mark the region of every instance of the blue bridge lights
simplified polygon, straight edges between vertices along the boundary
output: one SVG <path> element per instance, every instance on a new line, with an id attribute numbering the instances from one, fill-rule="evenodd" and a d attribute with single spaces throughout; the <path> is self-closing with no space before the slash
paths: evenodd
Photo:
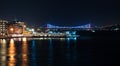
<path id="1" fill-rule="evenodd" d="M 78 28 L 85 29 L 83 28 L 88 29 L 92 28 L 91 27 L 91 24 L 89 24 L 78 26 L 69 27 L 67 26 L 58 26 L 50 24 L 47 24 L 47 28 Z"/>

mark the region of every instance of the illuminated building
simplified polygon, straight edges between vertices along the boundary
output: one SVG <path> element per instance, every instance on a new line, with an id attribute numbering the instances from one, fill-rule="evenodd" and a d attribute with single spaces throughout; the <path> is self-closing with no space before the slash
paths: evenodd
<path id="1" fill-rule="evenodd" d="M 5 43 L 7 43 L 5 39 L 0 39 L 0 66 L 6 66 L 7 64 L 6 65 L 7 61 L 6 63 L 7 59 L 7 44 Z"/>
<path id="2" fill-rule="evenodd" d="M 6 20 L 0 20 L 0 35 L 5 35 L 6 33 L 7 25 L 8 21 Z"/>
<path id="3" fill-rule="evenodd" d="M 27 31 L 26 30 L 26 23 L 24 22 L 19 22 L 21 21 L 17 22 L 19 21 L 15 21 L 8 24 L 7 32 L 8 36 L 22 36 L 25 35 L 23 36 L 28 35 L 31 33 Z"/>
<path id="4" fill-rule="evenodd" d="M 15 22 L 18 24 L 23 27 L 23 33 L 26 29 L 26 23 L 24 22 Z"/>
<path id="5" fill-rule="evenodd" d="M 36 32 L 40 32 L 39 33 L 42 31 L 40 30 L 42 29 L 38 28 L 37 27 Z"/>
<path id="6" fill-rule="evenodd" d="M 15 23 L 20 24 L 18 25 L 22 26 L 22 33 L 25 37 L 25 35 L 29 35 L 30 33 L 31 32 L 27 31 L 26 24 L 25 22 L 19 22 L 21 21 Z M 31 30 L 34 31 L 34 29 Z"/>
<path id="7" fill-rule="evenodd" d="M 9 56 L 8 61 L 8 66 L 15 66 L 16 64 L 16 60 L 18 59 L 15 58 L 16 54 L 16 51 L 14 39 L 10 39 L 10 43 L 8 49 L 8 58 Z"/>
<path id="8" fill-rule="evenodd" d="M 7 29 L 7 34 L 10 35 L 17 34 L 15 35 L 20 35 L 21 34 L 22 36 L 23 32 L 23 26 L 18 23 L 14 22 L 13 23 L 9 23 Z"/>

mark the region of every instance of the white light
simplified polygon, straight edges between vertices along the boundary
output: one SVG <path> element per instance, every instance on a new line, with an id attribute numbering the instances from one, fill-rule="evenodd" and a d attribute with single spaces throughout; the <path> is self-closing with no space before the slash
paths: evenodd
<path id="1" fill-rule="evenodd" d="M 12 37 L 17 37 L 24 36 L 22 34 L 13 34 Z"/>
<path id="2" fill-rule="evenodd" d="M 46 34 L 43 36 L 48 36 Z"/>
<path id="3" fill-rule="evenodd" d="M 95 30 L 92 30 L 92 32 L 95 32 Z"/>
<path id="4" fill-rule="evenodd" d="M 50 34 L 47 36 L 52 36 Z"/>
<path id="5" fill-rule="evenodd" d="M 30 30 L 34 32 L 34 29 L 32 29 Z"/>
<path id="6" fill-rule="evenodd" d="M 67 31 L 66 34 L 69 34 L 69 31 Z"/>
<path id="7" fill-rule="evenodd" d="M 26 41 L 26 37 L 25 38 L 24 36 L 23 41 Z"/>

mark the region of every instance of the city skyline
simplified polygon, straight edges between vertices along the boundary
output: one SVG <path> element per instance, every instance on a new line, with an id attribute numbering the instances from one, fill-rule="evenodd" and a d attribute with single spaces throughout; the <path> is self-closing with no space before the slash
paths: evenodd
<path id="1" fill-rule="evenodd" d="M 49 1 L 49 0 L 40 1 L 32 0 L 26 1 L 28 0 L 17 0 L 19 1 L 13 0 L 9 1 L 5 0 L 2 0 L 0 6 L 0 19 L 4 19 L 10 21 L 14 20 L 16 18 L 20 21 L 24 21 L 31 25 L 41 25 L 49 23 L 53 24 L 62 25 L 67 25 L 69 26 L 76 25 L 80 24 L 79 25 L 88 23 L 92 23 L 96 25 L 104 25 L 115 24 L 119 24 L 120 22 L 120 16 L 119 10 L 120 12 L 118 5 L 119 7 L 119 3 L 118 2 L 114 0 L 115 1 L 100 1 L 90 0 L 92 1 L 87 0 L 81 1 L 77 0 L 71 1 L 73 0 L 60 0 L 62 1 L 56 0 L 58 1 L 53 0 Z"/>

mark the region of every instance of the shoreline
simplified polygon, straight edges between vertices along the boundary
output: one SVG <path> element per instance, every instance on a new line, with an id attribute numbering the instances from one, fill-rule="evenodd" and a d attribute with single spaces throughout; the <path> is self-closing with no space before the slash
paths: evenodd
<path id="1" fill-rule="evenodd" d="M 30 38 L 71 38 L 78 37 L 78 35 L 74 35 L 76 36 L 18 36 L 14 37 L 10 36 L 4 37 L 6 36 L 1 36 L 0 39 L 4 39 L 15 38 L 25 38 L 23 37 Z"/>

